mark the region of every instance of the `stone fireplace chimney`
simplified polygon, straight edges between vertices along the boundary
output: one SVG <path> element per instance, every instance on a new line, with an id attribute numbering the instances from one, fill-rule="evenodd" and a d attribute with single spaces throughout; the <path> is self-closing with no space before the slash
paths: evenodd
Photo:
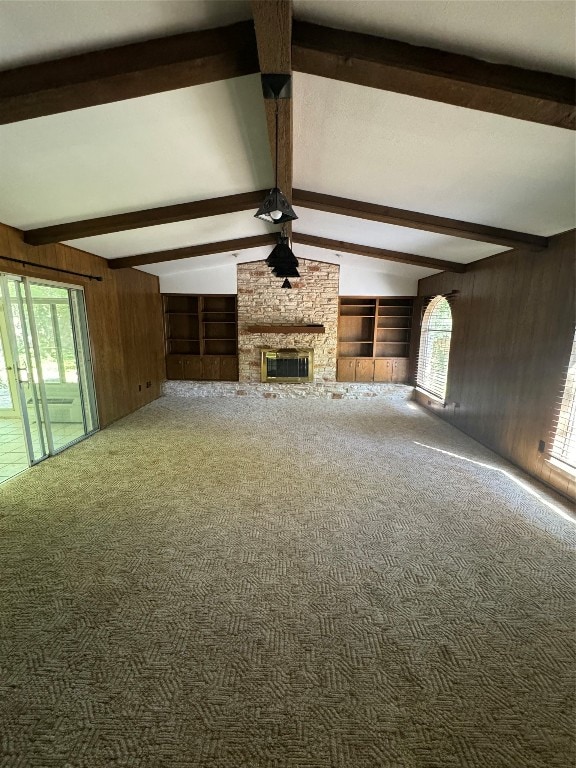
<path id="1" fill-rule="evenodd" d="M 238 331 L 239 381 L 255 383 L 261 381 L 261 351 L 273 349 L 314 349 L 314 382 L 335 382 L 336 376 L 339 271 L 339 265 L 300 259 L 298 268 L 301 278 L 291 278 L 292 289 L 281 288 L 283 280 L 274 276 L 263 261 L 239 264 L 237 268 L 238 292 Z M 323 326 L 325 332 L 299 333 L 260 333 L 247 329 L 256 325 Z"/>

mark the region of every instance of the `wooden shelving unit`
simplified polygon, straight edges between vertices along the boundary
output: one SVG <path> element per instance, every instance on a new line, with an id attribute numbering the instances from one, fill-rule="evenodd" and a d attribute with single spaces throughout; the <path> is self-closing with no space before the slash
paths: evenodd
<path id="1" fill-rule="evenodd" d="M 406 382 L 408 378 L 408 360 L 412 319 L 413 297 L 341 297 L 339 308 L 337 379 L 341 381 L 351 381 Z"/>
<path id="2" fill-rule="evenodd" d="M 166 347 L 167 354 L 180 354 L 200 355 L 199 305 L 199 297 L 182 295 L 164 295 Z"/>
<path id="3" fill-rule="evenodd" d="M 204 296 L 200 298 L 202 316 L 201 314 L 202 329 L 201 338 L 203 343 L 202 354 L 207 355 L 233 356 L 237 355 L 237 333 L 236 296 Z"/>
<path id="4" fill-rule="evenodd" d="M 210 380 L 238 380 L 237 342 L 237 322 L 236 295 L 199 295 L 163 294 L 164 306 L 166 346 L 167 379 Z"/>

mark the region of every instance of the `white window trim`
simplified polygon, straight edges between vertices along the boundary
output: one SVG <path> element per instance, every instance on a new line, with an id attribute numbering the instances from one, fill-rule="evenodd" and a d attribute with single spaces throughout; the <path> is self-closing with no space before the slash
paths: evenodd
<path id="1" fill-rule="evenodd" d="M 424 395 L 431 400 L 436 402 L 445 406 L 447 404 L 447 400 L 439 397 L 439 396 L 432 393 L 421 386 L 415 386 L 415 390 Z"/>
<path id="2" fill-rule="evenodd" d="M 436 401 L 445 405 L 448 385 L 449 361 L 453 326 L 452 309 L 444 294 L 438 294 L 429 300 L 422 316 L 421 331 L 418 354 L 418 362 L 415 374 L 416 381 L 415 385 L 417 389 Z M 420 368 L 422 360 L 422 352 L 423 334 L 428 331 L 425 327 L 425 321 L 433 303 L 440 304 L 442 300 L 448 304 L 450 315 L 450 325 L 448 345 L 448 358 L 447 367 L 445 373 L 445 383 L 443 395 L 429 391 L 421 381 L 419 381 L 421 371 Z M 435 332 L 440 329 L 435 329 Z"/>
<path id="3" fill-rule="evenodd" d="M 570 458 L 572 463 L 572 455 L 570 449 L 574 447 L 575 430 L 574 417 L 576 409 L 576 404 L 574 394 L 574 367 L 576 363 L 576 331 L 573 339 L 567 368 L 558 405 L 557 418 L 546 459 L 547 462 L 571 478 L 576 477 L 576 467 L 564 460 Z M 561 429 L 562 420 L 565 420 L 566 427 L 562 426 L 563 430 L 567 429 L 567 433 L 560 439 L 557 432 Z M 557 440 L 559 444 L 556 449 Z"/>
<path id="4" fill-rule="evenodd" d="M 569 465 L 562 461 L 554 457 L 550 456 L 545 461 L 551 465 L 557 470 L 562 472 L 571 478 L 576 478 L 576 470 Z"/>

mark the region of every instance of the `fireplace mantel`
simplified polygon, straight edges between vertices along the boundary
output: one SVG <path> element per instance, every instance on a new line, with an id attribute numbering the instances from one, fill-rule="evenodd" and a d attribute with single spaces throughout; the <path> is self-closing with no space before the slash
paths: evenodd
<path id="1" fill-rule="evenodd" d="M 322 325 L 280 325 L 255 325 L 247 326 L 245 330 L 249 333 L 265 333 L 288 334 L 311 334 L 325 334 L 325 327 Z"/>

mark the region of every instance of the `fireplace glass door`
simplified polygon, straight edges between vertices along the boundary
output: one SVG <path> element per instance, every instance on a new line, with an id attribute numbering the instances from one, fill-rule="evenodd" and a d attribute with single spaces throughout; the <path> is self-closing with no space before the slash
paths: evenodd
<path id="1" fill-rule="evenodd" d="M 294 349 L 279 350 L 263 350 L 261 364 L 261 381 L 272 383 L 296 383 L 313 381 L 313 349 L 298 350 Z"/>

